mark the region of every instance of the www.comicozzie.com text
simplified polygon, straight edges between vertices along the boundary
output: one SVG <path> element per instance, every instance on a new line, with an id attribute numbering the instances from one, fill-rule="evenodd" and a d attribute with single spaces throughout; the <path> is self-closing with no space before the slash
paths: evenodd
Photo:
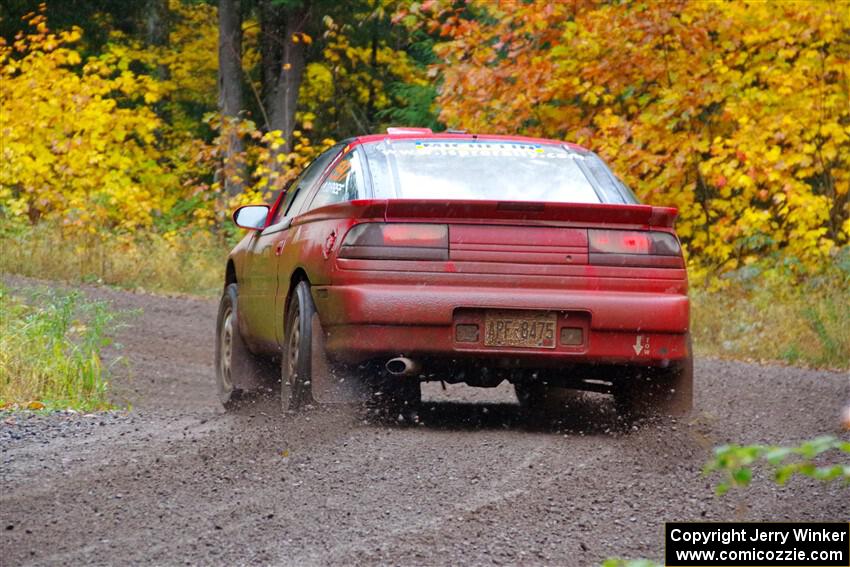
<path id="1" fill-rule="evenodd" d="M 670 533 L 671 541 L 681 541 L 698 544 L 703 543 L 721 543 L 725 545 L 734 542 L 774 542 L 786 544 L 792 534 L 796 542 L 839 542 L 846 541 L 847 531 L 822 529 L 823 530 L 815 530 L 808 528 L 796 528 L 790 531 L 778 530 L 765 530 L 755 527 L 751 528 L 727 529 L 717 529 L 709 531 L 697 530 L 690 530 L 675 528 Z"/>

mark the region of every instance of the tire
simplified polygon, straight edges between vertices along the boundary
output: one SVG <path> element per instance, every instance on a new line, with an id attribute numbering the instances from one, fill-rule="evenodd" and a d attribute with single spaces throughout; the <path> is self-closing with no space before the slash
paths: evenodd
<path id="1" fill-rule="evenodd" d="M 311 386 L 312 378 L 312 318 L 316 310 L 310 292 L 310 285 L 305 281 L 300 281 L 294 289 L 285 316 L 283 353 L 281 359 L 281 407 L 284 412 L 294 412 L 314 403 Z"/>
<path id="2" fill-rule="evenodd" d="M 693 409 L 693 358 L 690 357 L 667 368 L 647 368 L 634 371 L 616 384 L 614 391 L 614 397 L 617 410 L 621 417 L 630 420 L 656 416 L 664 416 L 681 417 L 688 414 Z"/>
<path id="3" fill-rule="evenodd" d="M 250 352 L 239 331 L 237 306 L 238 288 L 236 283 L 227 286 L 221 298 L 217 317 L 215 359 L 217 390 L 219 399 L 226 410 L 231 410 L 248 394 L 261 388 L 268 373 L 267 365 L 264 360 Z"/>

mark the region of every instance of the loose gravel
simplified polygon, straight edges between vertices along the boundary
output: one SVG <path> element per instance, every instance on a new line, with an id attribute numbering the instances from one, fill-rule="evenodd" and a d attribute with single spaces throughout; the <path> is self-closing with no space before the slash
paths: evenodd
<path id="1" fill-rule="evenodd" d="M 837 414 L 849 395 L 847 374 L 703 359 L 696 363 L 696 410 L 688 419 L 655 421 L 624 428 L 606 395 L 576 395 L 562 421 L 543 428 L 522 418 L 510 385 L 488 390 L 428 384 L 418 425 L 382 423 L 354 410 L 325 408 L 283 418 L 270 397 L 225 414 L 216 400 L 212 367 L 215 302 L 189 298 L 168 298 L 85 286 L 87 296 L 107 300 L 117 309 L 143 309 L 118 336 L 123 348 L 109 352 L 128 361 L 115 366 L 114 400 L 133 409 L 94 414 L 60 412 L 48 415 L 25 413 L 0 414 L 0 565 L 449 565 L 596 565 L 607 556 L 662 558 L 665 520 L 850 520 L 850 486 L 797 479 L 779 488 L 758 471 L 752 487 L 715 497 L 715 480 L 701 474 L 713 446 L 728 442 L 794 443 L 822 434 L 840 434 Z M 24 291 L 41 283 L 7 275 L 6 286 Z"/>

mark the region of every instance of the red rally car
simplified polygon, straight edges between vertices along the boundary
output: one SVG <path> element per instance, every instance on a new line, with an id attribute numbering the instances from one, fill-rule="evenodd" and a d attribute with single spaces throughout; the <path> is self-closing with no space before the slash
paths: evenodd
<path id="1" fill-rule="evenodd" d="M 272 205 L 241 206 L 232 216 L 237 225 L 250 231 L 229 255 L 217 326 L 216 365 L 219 396 L 226 407 L 267 380 L 280 380 L 282 405 L 289 411 L 333 395 L 343 382 L 360 384 L 392 407 L 415 406 L 420 400 L 420 381 L 434 380 L 491 388 L 506 380 L 514 384 L 519 401 L 532 410 L 544 407 L 564 388 L 611 393 L 624 415 L 681 414 L 692 408 L 692 367 L 686 268 L 674 227 L 676 209 L 643 205 L 594 153 L 575 145 L 552 140 L 459 133 L 434 133 L 426 129 L 391 129 L 385 134 L 348 139 L 320 155 Z"/>

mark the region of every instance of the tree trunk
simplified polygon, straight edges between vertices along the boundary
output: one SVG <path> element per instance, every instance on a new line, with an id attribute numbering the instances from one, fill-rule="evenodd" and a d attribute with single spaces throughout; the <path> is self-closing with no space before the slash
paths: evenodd
<path id="1" fill-rule="evenodd" d="M 281 29 L 280 25 L 283 20 L 280 7 L 273 5 L 270 1 L 266 0 L 259 4 L 260 26 L 261 83 L 261 103 L 264 108 L 264 115 L 268 116 L 271 108 L 279 70 L 281 63 Z M 265 123 L 266 129 L 271 129 L 271 124 Z"/>
<path id="2" fill-rule="evenodd" d="M 284 41 L 280 72 L 277 81 L 277 89 L 273 107 L 272 128 L 282 130 L 286 145 L 286 151 L 291 151 L 293 144 L 292 136 L 295 129 L 295 116 L 299 90 L 303 79 L 306 62 L 304 44 L 302 40 L 297 43 L 293 41 L 294 34 L 300 33 L 302 26 L 299 18 L 287 18 L 284 34 Z"/>
<path id="3" fill-rule="evenodd" d="M 147 0 L 145 6 L 145 38 L 147 45 L 157 48 L 163 48 L 169 45 L 170 36 L 171 17 L 167 0 Z M 165 100 L 160 100 L 152 106 L 154 110 L 166 123 L 171 121 Z M 154 76 L 160 81 L 164 81 L 170 78 L 170 68 L 160 60 L 154 72 Z"/>
<path id="4" fill-rule="evenodd" d="M 146 6 L 145 29 L 146 40 L 149 45 L 158 46 L 164 46 L 168 45 L 170 28 L 170 14 L 168 6 L 168 0 L 147 0 Z"/>
<path id="5" fill-rule="evenodd" d="M 308 1 L 297 7 L 277 8 L 268 5 L 263 11 L 266 15 L 264 35 L 266 41 L 275 45 L 265 45 L 266 58 L 263 62 L 263 80 L 272 83 L 264 86 L 271 130 L 281 130 L 285 143 L 282 152 L 291 152 L 293 145 L 292 135 L 295 128 L 295 116 L 298 94 L 306 65 L 306 46 L 302 35 L 309 21 L 310 14 Z M 266 0 L 267 5 L 271 0 Z"/>
<path id="6" fill-rule="evenodd" d="M 241 55 L 242 41 L 242 16 L 240 0 L 219 0 L 219 75 L 218 79 L 219 93 L 218 104 L 222 122 L 222 138 L 224 142 L 224 155 L 223 172 L 225 192 L 229 195 L 235 195 L 241 193 L 245 177 L 245 166 L 243 154 L 244 146 L 241 138 L 236 131 L 236 123 L 243 108 Z"/>

